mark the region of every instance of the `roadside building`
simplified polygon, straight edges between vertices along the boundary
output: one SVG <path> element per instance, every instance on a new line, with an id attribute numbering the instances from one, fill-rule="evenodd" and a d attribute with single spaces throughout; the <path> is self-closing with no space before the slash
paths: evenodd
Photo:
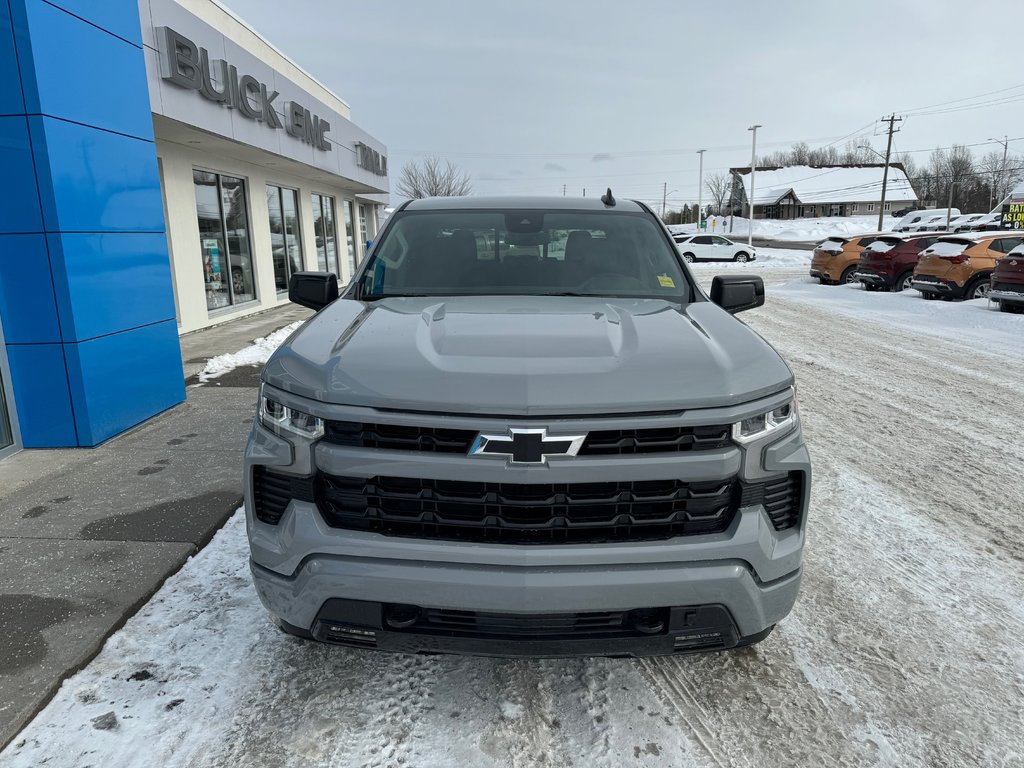
<path id="1" fill-rule="evenodd" d="M 289 275 L 303 269 L 331 270 L 347 281 L 376 231 L 389 185 L 386 146 L 352 122 L 349 105 L 215 0 L 9 0 L 0 6 L 0 145 L 5 161 L 7 202 L 0 211 L 0 456 L 18 447 L 93 446 L 184 400 L 178 335 L 286 303 Z"/>
<path id="2" fill-rule="evenodd" d="M 880 203 L 884 168 L 883 164 L 858 164 L 860 165 L 757 167 L 754 183 L 754 218 L 787 219 L 827 216 L 843 216 L 877 214 Z M 919 203 L 918 198 L 901 163 L 890 163 L 884 208 L 886 213 Z M 751 175 L 749 166 L 729 169 L 733 179 L 733 209 L 746 211 L 750 195 Z"/>

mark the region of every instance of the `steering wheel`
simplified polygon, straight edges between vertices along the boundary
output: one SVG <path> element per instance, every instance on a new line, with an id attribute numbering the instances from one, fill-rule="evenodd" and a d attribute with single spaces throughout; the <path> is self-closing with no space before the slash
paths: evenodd
<path id="1" fill-rule="evenodd" d="M 634 289 L 640 291 L 646 290 L 643 282 L 636 278 L 618 273 L 607 272 L 603 272 L 595 275 L 586 280 L 581 287 L 585 290 L 590 289 L 610 288 L 617 289 Z M 601 280 L 606 280 L 605 285 L 600 284 Z M 597 282 L 599 285 L 592 285 Z"/>

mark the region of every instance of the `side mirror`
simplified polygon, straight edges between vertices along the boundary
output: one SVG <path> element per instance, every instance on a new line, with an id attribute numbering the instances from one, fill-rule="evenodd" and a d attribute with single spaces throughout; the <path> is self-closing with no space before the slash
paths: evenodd
<path id="1" fill-rule="evenodd" d="M 339 295 L 337 276 L 332 273 L 320 272 L 297 272 L 292 275 L 289 286 L 289 301 L 317 311 L 322 309 L 337 299 Z"/>
<path id="2" fill-rule="evenodd" d="M 762 306 L 765 302 L 764 285 L 761 277 L 752 275 L 720 275 L 714 277 L 711 289 L 710 297 L 713 302 L 732 314 Z"/>

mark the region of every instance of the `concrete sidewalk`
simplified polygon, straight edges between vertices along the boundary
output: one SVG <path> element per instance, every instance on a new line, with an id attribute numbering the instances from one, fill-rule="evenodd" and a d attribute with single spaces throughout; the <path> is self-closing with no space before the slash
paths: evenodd
<path id="1" fill-rule="evenodd" d="M 196 386 L 194 376 L 211 356 L 241 350 L 254 339 L 313 313 L 290 305 L 181 338 L 187 388 L 187 402 L 95 449 L 24 451 L 0 463 L 0 622 L 0 746 L 6 745 L 48 700 L 63 680 L 94 657 L 108 636 L 123 624 L 189 557 L 199 551 L 242 501 L 241 459 L 245 440 L 253 417 L 259 373 L 256 368 L 239 369 L 213 385 Z"/>

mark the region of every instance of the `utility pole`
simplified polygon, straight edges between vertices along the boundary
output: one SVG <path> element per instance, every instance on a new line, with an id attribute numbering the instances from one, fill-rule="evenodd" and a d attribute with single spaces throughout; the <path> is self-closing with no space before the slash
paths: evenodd
<path id="1" fill-rule="evenodd" d="M 756 161 L 756 137 L 757 129 L 764 126 L 758 124 L 750 127 L 747 129 L 753 132 L 752 145 L 751 168 L 751 182 L 749 206 L 748 233 L 748 248 L 752 248 L 752 230 L 754 214 L 754 195 L 755 183 Z"/>
<path id="2" fill-rule="evenodd" d="M 897 118 L 893 112 L 888 118 L 883 117 L 882 122 L 888 122 L 888 138 L 885 156 L 881 198 L 879 209 L 878 231 L 883 231 L 884 211 L 887 187 L 887 181 L 891 154 L 893 135 L 896 130 L 893 125 L 898 122 L 902 122 L 903 118 Z"/>
<path id="3" fill-rule="evenodd" d="M 663 182 L 663 196 L 661 208 L 661 217 L 664 222 L 665 214 L 666 203 L 667 193 L 667 182 Z"/>
<path id="4" fill-rule="evenodd" d="M 700 231 L 700 224 L 702 220 L 702 190 L 703 184 L 702 180 L 703 174 L 703 155 L 706 150 L 702 149 L 697 151 L 700 159 L 699 173 L 698 194 L 697 230 Z"/>
<path id="5" fill-rule="evenodd" d="M 567 196 L 566 195 L 566 191 L 567 185 L 565 184 L 563 184 L 563 197 Z"/>
<path id="6" fill-rule="evenodd" d="M 583 195 L 582 195 L 585 199 L 586 195 L 586 189 L 587 188 L 583 187 Z"/>

